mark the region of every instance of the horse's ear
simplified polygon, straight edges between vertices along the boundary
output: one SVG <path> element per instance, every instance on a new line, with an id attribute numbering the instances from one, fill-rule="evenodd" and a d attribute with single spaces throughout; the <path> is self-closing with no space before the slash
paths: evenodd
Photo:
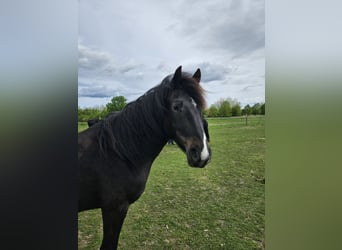
<path id="1" fill-rule="evenodd" d="M 176 70 L 172 79 L 172 83 L 176 84 L 181 80 L 182 74 L 182 66 L 179 66 Z"/>
<path id="2" fill-rule="evenodd" d="M 200 82 L 201 78 L 201 72 L 199 68 L 198 68 L 192 77 L 198 82 Z"/>

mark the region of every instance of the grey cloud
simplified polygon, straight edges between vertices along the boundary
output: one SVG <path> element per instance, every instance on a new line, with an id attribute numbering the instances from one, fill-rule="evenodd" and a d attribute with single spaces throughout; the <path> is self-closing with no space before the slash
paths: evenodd
<path id="1" fill-rule="evenodd" d="M 82 87 L 86 87 L 92 85 L 89 83 L 87 83 L 79 80 L 78 82 L 78 86 L 79 88 Z"/>
<path id="2" fill-rule="evenodd" d="M 79 85 L 79 88 L 78 93 L 79 97 L 102 97 L 100 98 L 106 97 L 114 96 L 117 91 L 115 89 L 111 89 L 105 86 L 97 84 L 91 84 L 93 85 L 88 84 L 87 86 L 83 87 Z"/>
<path id="3" fill-rule="evenodd" d="M 259 83 L 253 83 L 255 84 L 250 84 L 246 86 L 243 88 L 242 87 L 242 91 L 253 91 L 254 88 L 259 88 L 264 87 L 264 85 Z"/>
<path id="4" fill-rule="evenodd" d="M 201 81 L 204 82 L 216 81 L 225 79 L 229 73 L 230 71 L 230 69 L 224 66 L 219 64 L 215 64 L 208 62 L 201 62 L 203 63 L 198 64 L 198 68 L 200 68 L 202 73 L 202 77 Z"/>
<path id="5" fill-rule="evenodd" d="M 200 47 L 213 50 L 221 49 L 230 51 L 233 56 L 240 56 L 250 52 L 264 47 L 265 40 L 264 35 L 264 1 L 256 0 L 252 1 L 234 0 L 230 2 L 225 0 L 220 0 L 197 4 L 198 8 L 193 9 L 185 15 L 180 14 L 176 17 L 179 19 L 178 23 L 168 27 L 169 30 L 173 30 L 188 38 L 196 43 Z"/>
<path id="6" fill-rule="evenodd" d="M 78 46 L 79 56 L 79 74 L 81 77 L 85 77 L 89 79 L 103 79 L 108 82 L 112 82 L 116 81 L 125 82 L 129 84 L 133 80 L 142 79 L 144 74 L 142 73 L 143 65 L 132 61 L 125 62 L 121 62 L 121 64 L 117 65 L 114 60 L 114 56 L 108 52 L 92 48 L 83 44 L 79 42 Z"/>
<path id="7" fill-rule="evenodd" d="M 135 69 L 137 67 L 134 65 L 125 65 L 127 66 L 123 66 L 120 70 L 121 73 L 126 73 Z"/>
<path id="8" fill-rule="evenodd" d="M 167 63 L 163 61 L 162 61 L 155 67 L 157 71 L 158 70 L 164 71 L 168 70 Z"/>
<path id="9" fill-rule="evenodd" d="M 119 1 L 115 3 L 108 1 L 95 2 L 91 1 L 91 5 L 80 2 L 81 9 L 84 13 L 80 15 L 79 70 L 79 97 L 101 97 L 93 100 L 104 99 L 116 95 L 124 95 L 127 99 L 132 100 L 160 82 L 167 74 L 172 74 L 179 65 L 183 65 L 183 70 L 193 73 L 197 68 L 201 68 L 203 87 L 208 90 L 208 103 L 213 103 L 219 98 L 231 97 L 241 99 L 251 98 L 255 95 L 264 96 L 263 88 L 250 87 L 256 81 L 264 85 L 264 80 L 259 76 L 264 74 L 264 0 L 214 0 L 210 1 L 200 0 L 195 2 L 183 1 L 175 1 L 165 2 L 155 1 L 148 3 L 131 5 L 126 1 Z"/>
<path id="10" fill-rule="evenodd" d="M 233 69 L 227 66 L 222 62 L 215 62 L 215 63 L 208 61 L 205 61 L 201 62 L 187 63 L 184 67 L 183 66 L 184 70 L 188 71 L 188 69 L 192 69 L 194 71 L 198 68 L 200 68 L 201 72 L 201 82 L 204 83 L 208 83 L 214 81 L 220 81 L 224 80 L 228 78 L 231 71 L 232 73 Z M 190 72 L 188 73 L 192 73 L 194 72 Z"/>
<path id="11" fill-rule="evenodd" d="M 78 63 L 79 67 L 91 70 L 107 67 L 108 67 L 108 65 L 112 64 L 112 58 L 110 54 L 106 52 L 90 48 L 79 43 L 78 46 L 78 57 L 79 55 Z"/>
<path id="12" fill-rule="evenodd" d="M 91 86 L 80 88 L 79 88 L 78 92 L 78 96 L 81 97 L 102 98 L 110 98 L 114 96 L 122 95 L 126 97 L 129 101 L 130 100 L 134 99 L 142 94 L 143 93 L 139 91 L 135 91 L 131 89 L 126 89 L 123 87 L 116 88 L 112 88 L 100 85 L 93 84 L 95 85 Z"/>

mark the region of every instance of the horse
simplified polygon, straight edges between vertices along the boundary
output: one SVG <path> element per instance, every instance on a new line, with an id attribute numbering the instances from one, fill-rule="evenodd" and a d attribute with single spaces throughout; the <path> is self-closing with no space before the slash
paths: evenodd
<path id="1" fill-rule="evenodd" d="M 211 151 L 208 141 L 209 136 L 208 127 L 202 113 L 205 106 L 204 90 L 200 85 L 201 72 L 198 68 L 193 75 L 183 71 L 180 65 L 174 73 L 164 78 L 161 83 L 151 89 L 134 101 L 127 104 L 123 110 L 108 117 L 90 127 L 79 134 L 78 139 L 79 194 L 78 207 L 78 212 L 97 208 L 101 208 L 103 227 L 103 236 L 100 249 L 116 249 L 122 225 L 126 216 L 129 206 L 139 198 L 144 191 L 148 176 L 153 162 L 169 139 L 174 140 L 187 157 L 187 162 L 191 167 L 202 168 L 207 165 L 211 157 Z"/>
<path id="2" fill-rule="evenodd" d="M 204 131 L 206 135 L 208 143 L 210 140 L 210 138 L 208 130 L 208 123 L 203 117 L 203 125 Z M 170 138 L 167 142 L 168 145 L 173 145 L 175 144 L 173 140 L 171 139 Z"/>
<path id="3" fill-rule="evenodd" d="M 90 119 L 87 121 L 88 127 L 90 127 L 99 122 L 103 120 L 100 119 Z"/>
<path id="4" fill-rule="evenodd" d="M 94 118 L 96 119 L 90 119 L 87 121 L 88 127 L 90 127 L 97 123 L 101 122 L 104 120 L 102 119 L 98 119 Z M 115 111 L 108 113 L 106 116 L 106 118 L 112 115 L 114 115 L 118 113 L 119 112 L 121 111 Z"/>

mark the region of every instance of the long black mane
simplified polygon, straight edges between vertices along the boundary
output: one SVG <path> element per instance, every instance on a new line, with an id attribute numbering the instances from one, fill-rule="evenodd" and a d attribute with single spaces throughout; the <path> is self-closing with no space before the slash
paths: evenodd
<path id="1" fill-rule="evenodd" d="M 159 85 L 151 89 L 134 101 L 128 104 L 122 111 L 110 116 L 103 121 L 98 135 L 98 139 L 101 153 L 105 156 L 113 150 L 121 159 L 132 162 L 140 160 L 147 153 L 149 146 L 144 144 L 146 138 L 158 138 L 157 142 L 164 141 L 164 144 L 158 146 L 163 146 L 169 138 L 167 132 L 163 128 L 163 121 L 168 112 L 170 103 L 169 98 L 172 91 L 176 89 L 182 89 L 191 96 L 196 103 L 198 108 L 202 110 L 205 106 L 204 91 L 196 80 L 189 74 L 183 71 L 180 83 L 175 87 L 172 81 L 172 75 L 167 76 Z"/>

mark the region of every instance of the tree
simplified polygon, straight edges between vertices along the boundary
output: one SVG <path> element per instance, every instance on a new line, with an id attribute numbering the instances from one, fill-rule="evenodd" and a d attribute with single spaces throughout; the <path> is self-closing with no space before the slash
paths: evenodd
<path id="1" fill-rule="evenodd" d="M 126 101 L 127 101 L 125 97 L 123 96 L 116 96 L 111 99 L 111 102 L 107 103 L 106 105 L 106 109 L 107 113 L 113 112 L 116 111 L 120 111 L 127 105 Z"/>
<path id="2" fill-rule="evenodd" d="M 239 103 L 237 103 L 233 105 L 232 108 L 232 116 L 241 116 L 241 108 Z"/>
<path id="3" fill-rule="evenodd" d="M 220 117 L 228 117 L 232 115 L 231 105 L 230 104 L 228 100 L 224 100 L 221 104 L 218 110 L 218 113 Z"/>
<path id="4" fill-rule="evenodd" d="M 209 116 L 209 109 L 204 109 L 203 111 L 203 115 L 205 118 Z"/>
<path id="5" fill-rule="evenodd" d="M 261 107 L 260 103 L 257 103 L 253 105 L 252 108 L 252 114 L 255 115 L 259 115 L 261 112 Z"/>
<path id="6" fill-rule="evenodd" d="M 242 111 L 242 115 L 250 115 L 252 113 L 252 109 L 248 103 L 243 109 Z"/>
<path id="7" fill-rule="evenodd" d="M 215 105 L 211 105 L 208 112 L 208 116 L 211 117 L 217 117 L 218 115 L 218 109 Z"/>
<path id="8" fill-rule="evenodd" d="M 97 118 L 97 119 L 101 117 L 100 112 L 101 112 L 99 108 L 87 108 L 81 109 L 83 108 L 78 107 L 78 121 L 88 121 L 89 119 L 93 119 Z"/>
<path id="9" fill-rule="evenodd" d="M 265 115 L 265 104 L 264 102 L 261 106 L 261 114 L 264 115 Z"/>

